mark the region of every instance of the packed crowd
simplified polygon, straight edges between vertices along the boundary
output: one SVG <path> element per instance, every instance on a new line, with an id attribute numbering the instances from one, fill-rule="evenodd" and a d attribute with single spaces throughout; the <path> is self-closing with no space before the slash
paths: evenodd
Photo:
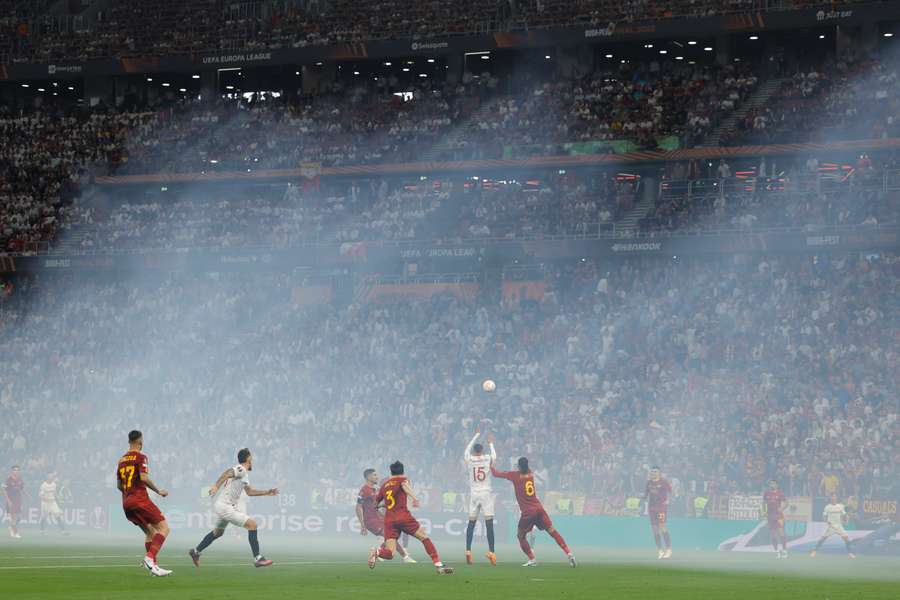
<path id="1" fill-rule="evenodd" d="M 632 0 L 624 3 L 607 0 L 497 0 L 486 2 L 471 0 L 420 2 L 412 0 L 383 0 L 361 4 L 350 0 L 303 0 L 233 3 L 222 0 L 187 0 L 176 3 L 159 0 L 115 0 L 92 21 L 86 21 L 78 29 L 62 28 L 36 18 L 51 2 L 4 2 L 0 6 L 12 5 L 3 23 L 16 33 L 0 39 L 0 54 L 13 61 L 32 62 L 116 57 L 157 56 L 198 52 L 254 51 L 389 39 L 419 39 L 466 34 L 482 34 L 500 30 L 572 26 L 614 28 L 617 23 L 675 18 L 694 18 L 754 10 L 806 8 L 822 4 L 813 0 L 786 0 L 776 3 L 748 0 L 715 1 L 711 0 Z M 33 5 L 29 11 L 22 11 L 22 5 Z M 24 24 L 25 30 L 14 29 Z"/>
<path id="2" fill-rule="evenodd" d="M 312 284 L 288 273 L 146 275 L 120 280 L 74 277 L 19 277 L 0 314 L 0 405 L 5 425 L 0 436 L 0 456 L 20 464 L 32 480 L 51 470 L 80 473 L 76 492 L 93 501 L 116 496 L 111 465 L 122 450 L 128 429 L 143 428 L 155 478 L 183 500 L 191 499 L 230 462 L 236 447 L 250 445 L 266 478 L 304 500 L 312 487 L 354 487 L 363 468 L 404 458 L 418 486 L 464 492 L 462 449 L 476 425 L 496 433 L 502 465 L 524 453 L 547 479 L 543 488 L 605 497 L 641 491 L 648 465 L 660 464 L 681 493 L 759 492 L 767 478 L 777 477 L 789 493 L 818 495 L 823 473 L 839 478 L 841 493 L 885 498 L 898 496 L 898 375 L 898 259 L 832 255 L 687 261 L 657 259 L 610 264 L 544 267 L 544 296 L 501 302 L 488 290 L 472 296 L 438 295 L 430 299 L 294 305 L 294 288 Z M 498 383 L 490 398 L 480 387 L 487 376 Z"/>
<path id="3" fill-rule="evenodd" d="M 837 61 L 828 60 L 786 78 L 773 99 L 760 108 L 751 111 L 738 123 L 738 127 L 725 141 L 730 144 L 824 142 L 846 139 L 875 139 L 900 136 L 900 109 L 895 100 L 900 89 L 896 67 L 889 62 L 866 57 L 856 57 L 849 51 Z"/>

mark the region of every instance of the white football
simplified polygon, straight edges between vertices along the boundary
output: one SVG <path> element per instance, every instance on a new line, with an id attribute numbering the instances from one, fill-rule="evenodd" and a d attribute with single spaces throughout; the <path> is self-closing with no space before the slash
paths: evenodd
<path id="1" fill-rule="evenodd" d="M 496 388 L 496 384 L 493 380 L 489 379 L 487 379 L 483 382 L 482 386 L 484 391 L 487 392 L 493 392 Z"/>

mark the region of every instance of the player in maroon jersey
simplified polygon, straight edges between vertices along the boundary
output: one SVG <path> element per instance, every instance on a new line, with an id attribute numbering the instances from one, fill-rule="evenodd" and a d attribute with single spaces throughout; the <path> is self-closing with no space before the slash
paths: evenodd
<path id="1" fill-rule="evenodd" d="M 527 534 L 535 527 L 548 533 L 566 554 L 572 567 L 576 566 L 575 558 L 563 538 L 554 527 L 550 518 L 536 494 L 534 475 L 529 466 L 528 459 L 522 456 L 518 460 L 518 471 L 501 472 L 491 465 L 491 472 L 494 477 L 510 480 L 513 484 L 516 497 L 521 514 L 517 530 L 519 545 L 529 560 L 522 566 L 532 567 L 537 565 L 535 555 L 526 538 Z"/>
<path id="2" fill-rule="evenodd" d="M 648 504 L 648 514 L 658 550 L 658 559 L 665 559 L 671 558 L 672 554 L 670 537 L 667 527 L 668 496 L 672 491 L 671 485 L 663 478 L 659 467 L 653 466 L 650 471 L 643 498 Z M 666 547 L 663 548 L 663 541 Z"/>
<path id="3" fill-rule="evenodd" d="M 24 483 L 22 479 L 19 466 L 15 465 L 11 468 L 11 473 L 2 486 L 4 494 L 6 509 L 9 521 L 9 533 L 12 538 L 21 539 L 18 529 L 22 507 L 22 500 L 24 487 Z"/>
<path id="4" fill-rule="evenodd" d="M 378 492 L 377 482 L 379 478 L 375 470 L 370 468 L 364 471 L 364 483 L 359 492 L 356 507 L 356 514 L 360 523 L 361 535 L 365 536 L 370 532 L 379 537 L 384 537 L 384 516 L 376 507 L 376 499 Z M 405 563 L 415 564 L 416 562 L 398 540 L 397 545 L 397 550 Z"/>
<path id="5" fill-rule="evenodd" d="M 376 507 L 383 505 L 385 509 L 384 526 L 384 544 L 380 547 L 373 547 L 370 551 L 368 562 L 369 568 L 374 568 L 378 559 L 391 560 L 402 532 L 412 535 L 421 541 L 427 553 L 432 560 L 439 574 L 453 574 L 453 569 L 443 564 L 434 545 L 424 530 L 408 510 L 407 497 L 411 502 L 413 507 L 419 507 L 419 502 L 412 490 L 411 483 L 404 475 L 404 465 L 399 461 L 390 465 L 391 477 L 383 483 L 375 498 Z"/>
<path id="6" fill-rule="evenodd" d="M 784 511 L 788 505 L 785 494 L 780 490 L 777 481 L 773 479 L 768 482 L 768 488 L 763 495 L 763 506 L 767 519 L 771 542 L 776 553 L 776 558 L 787 558 Z M 779 540 L 783 549 L 779 550 L 778 544 Z"/>
<path id="7" fill-rule="evenodd" d="M 141 431 L 134 430 L 129 433 L 129 450 L 119 460 L 116 474 L 118 490 L 122 493 L 123 507 L 126 518 L 141 529 L 145 534 L 145 542 L 146 554 L 143 561 L 144 566 L 155 576 L 167 576 L 172 572 L 158 567 L 156 558 L 170 531 L 164 516 L 150 499 L 147 491 L 148 487 L 162 497 L 167 497 L 168 491 L 157 487 L 149 477 L 148 460 L 142 452 L 143 440 Z"/>

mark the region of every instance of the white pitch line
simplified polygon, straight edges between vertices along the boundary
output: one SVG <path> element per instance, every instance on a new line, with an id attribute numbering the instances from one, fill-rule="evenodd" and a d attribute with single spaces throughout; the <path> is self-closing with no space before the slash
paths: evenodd
<path id="1" fill-rule="evenodd" d="M 125 555 L 119 554 L 117 555 L 53 555 L 43 556 L 25 555 L 11 557 L 17 559 L 35 560 L 52 559 L 61 559 L 71 560 L 94 559 L 121 558 L 140 558 L 144 555 L 134 554 Z"/>

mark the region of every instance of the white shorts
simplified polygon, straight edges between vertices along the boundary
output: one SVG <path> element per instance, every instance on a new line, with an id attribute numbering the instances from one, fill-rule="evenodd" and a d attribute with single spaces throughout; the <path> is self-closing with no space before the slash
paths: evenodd
<path id="1" fill-rule="evenodd" d="M 485 517 L 492 517 L 495 515 L 494 498 L 493 492 L 487 491 L 481 492 L 474 492 L 470 494 L 469 501 L 469 518 L 476 518 L 479 513 L 479 509 L 482 511 Z"/>
<path id="2" fill-rule="evenodd" d="M 41 504 L 41 517 L 53 517 L 57 518 L 62 516 L 62 512 L 60 508 L 56 502 L 51 502 L 47 503 L 43 502 Z"/>
<path id="3" fill-rule="evenodd" d="M 837 535 L 843 538 L 847 537 L 848 535 L 843 525 L 841 524 L 836 525 L 832 524 L 828 524 L 828 528 L 822 537 L 825 538 L 829 537 L 833 535 Z"/>
<path id="4" fill-rule="evenodd" d="M 224 530 L 230 524 L 239 527 L 243 527 L 250 518 L 242 509 L 244 507 L 236 507 L 230 504 L 220 504 L 218 503 L 214 505 L 214 511 L 218 519 L 214 529 Z"/>

